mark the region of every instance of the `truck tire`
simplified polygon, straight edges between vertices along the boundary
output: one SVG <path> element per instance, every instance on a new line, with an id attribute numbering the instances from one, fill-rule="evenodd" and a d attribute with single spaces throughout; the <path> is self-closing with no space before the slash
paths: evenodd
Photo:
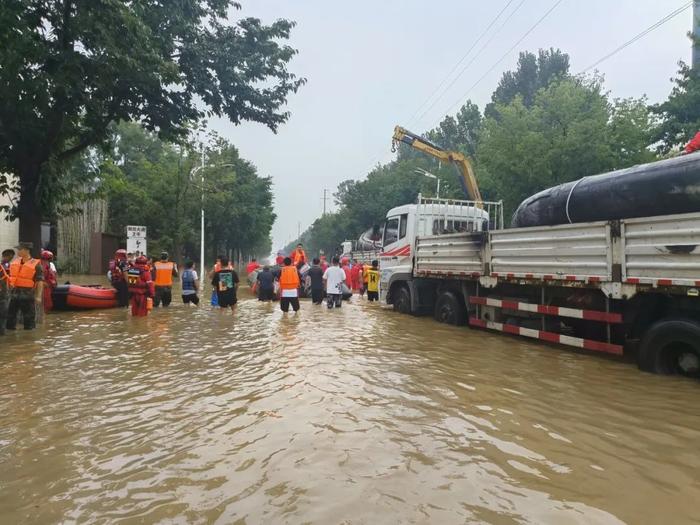
<path id="1" fill-rule="evenodd" d="M 678 374 L 694 376 L 700 375 L 700 324 L 692 320 L 686 319 L 665 319 L 657 322 L 648 329 L 642 338 L 638 353 L 638 365 L 640 369 L 648 372 L 660 374 Z"/>
<path id="2" fill-rule="evenodd" d="M 405 314 L 411 314 L 411 299 L 409 290 L 404 286 L 399 286 L 393 295 L 393 310 L 400 313 Z"/>
<path id="3" fill-rule="evenodd" d="M 464 325 L 466 322 L 466 310 L 461 300 L 454 292 L 448 291 L 440 294 L 436 302 L 434 310 L 434 317 L 436 321 L 453 325 Z"/>

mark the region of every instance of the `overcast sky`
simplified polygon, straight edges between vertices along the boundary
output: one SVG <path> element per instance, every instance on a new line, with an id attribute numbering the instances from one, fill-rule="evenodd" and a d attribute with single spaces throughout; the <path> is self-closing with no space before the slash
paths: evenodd
<path id="1" fill-rule="evenodd" d="M 213 121 L 211 126 L 237 146 L 244 157 L 255 163 L 261 174 L 273 177 L 277 220 L 273 230 L 273 246 L 275 250 L 296 237 L 299 222 L 303 232 L 322 212 L 323 188 L 332 193 L 342 180 L 363 178 L 374 164 L 391 160 L 390 141 L 394 125 L 399 124 L 419 133 L 435 126 L 447 112 L 453 113 L 469 97 L 483 109 L 503 72 L 516 66 L 518 51 L 557 47 L 570 55 L 572 72 L 578 73 L 688 1 L 684 0 L 565 0 L 492 71 L 483 76 L 554 4 L 556 0 L 515 0 L 458 69 L 475 60 L 422 118 L 417 118 L 431 102 L 424 104 L 498 13 L 508 4 L 508 0 L 422 0 L 357 0 L 350 2 L 323 0 L 243 0 L 243 10 L 236 15 L 253 16 L 269 22 L 281 17 L 297 21 L 289 43 L 299 51 L 289 69 L 308 80 L 307 84 L 289 99 L 290 120 L 275 135 L 262 125 L 247 123 L 236 127 L 226 120 Z M 678 60 L 690 61 L 690 43 L 686 35 L 692 24 L 691 8 L 597 67 L 606 78 L 606 87 L 614 97 L 636 97 L 646 94 L 652 102 L 667 97 Z M 504 24 L 506 17 L 520 4 L 520 9 Z M 477 55 L 480 48 L 496 32 L 494 39 Z"/>

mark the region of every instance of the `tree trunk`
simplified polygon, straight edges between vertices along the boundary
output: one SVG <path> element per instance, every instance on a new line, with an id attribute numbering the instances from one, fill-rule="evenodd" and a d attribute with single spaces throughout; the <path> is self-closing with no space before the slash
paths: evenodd
<path id="1" fill-rule="evenodd" d="M 33 244 L 32 255 L 38 257 L 42 248 L 41 230 L 42 218 L 34 199 L 34 193 L 33 188 L 29 188 L 22 186 L 20 194 L 17 208 L 19 223 L 19 238 L 20 242 L 30 242 Z"/>

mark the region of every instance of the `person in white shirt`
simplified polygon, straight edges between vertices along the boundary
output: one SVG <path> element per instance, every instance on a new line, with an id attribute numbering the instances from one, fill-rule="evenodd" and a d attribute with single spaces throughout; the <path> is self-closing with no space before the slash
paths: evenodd
<path id="1" fill-rule="evenodd" d="M 324 272 L 323 279 L 326 285 L 327 307 L 330 309 L 334 307 L 340 308 L 342 304 L 342 285 L 346 278 L 344 270 L 339 267 L 339 259 L 336 255 L 332 260 L 332 265 Z"/>

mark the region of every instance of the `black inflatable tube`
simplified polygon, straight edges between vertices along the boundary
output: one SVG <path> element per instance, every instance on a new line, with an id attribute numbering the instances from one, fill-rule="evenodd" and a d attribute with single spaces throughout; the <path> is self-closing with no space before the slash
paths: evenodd
<path id="1" fill-rule="evenodd" d="M 511 227 L 523 227 L 572 223 L 696 212 L 700 212 L 700 153 L 687 155 L 584 178 L 547 189 L 529 197 L 520 204 L 512 218 Z"/>

